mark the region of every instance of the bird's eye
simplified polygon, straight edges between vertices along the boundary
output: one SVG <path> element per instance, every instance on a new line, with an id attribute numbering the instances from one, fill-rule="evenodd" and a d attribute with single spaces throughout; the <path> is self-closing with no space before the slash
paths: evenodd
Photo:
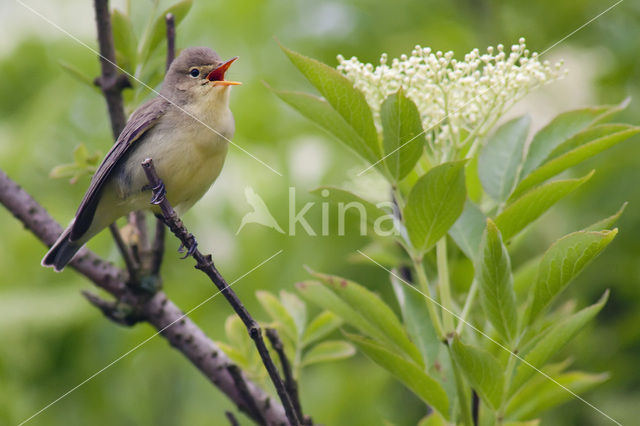
<path id="1" fill-rule="evenodd" d="M 191 77 L 198 77 L 200 75 L 200 71 L 198 69 L 194 68 L 195 69 L 191 69 L 189 73 Z"/>

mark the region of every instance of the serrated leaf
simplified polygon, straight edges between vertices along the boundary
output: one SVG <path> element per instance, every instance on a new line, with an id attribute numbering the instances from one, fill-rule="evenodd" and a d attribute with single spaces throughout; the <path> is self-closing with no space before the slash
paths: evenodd
<path id="1" fill-rule="evenodd" d="M 523 153 L 531 121 L 530 116 L 526 115 L 507 122 L 498 128 L 491 137 L 489 137 L 485 146 L 479 154 L 478 167 L 479 178 L 485 191 L 495 200 L 501 202 L 507 199 L 509 195 L 514 188 L 517 181 L 519 171 L 523 161 Z"/>
<path id="2" fill-rule="evenodd" d="M 618 220 L 624 211 L 629 202 L 625 202 L 616 213 L 593 224 L 583 229 L 585 231 L 601 231 L 611 229 Z"/>
<path id="3" fill-rule="evenodd" d="M 329 201 L 339 206 L 342 205 L 348 213 L 361 215 L 360 217 L 365 219 L 367 223 L 374 225 L 378 219 L 392 214 L 379 208 L 374 204 L 349 191 L 335 187 L 329 186 L 323 186 L 310 191 L 311 193 L 318 196 L 322 196 L 323 191 L 329 191 L 328 198 Z M 361 209 L 357 206 L 362 206 L 362 211 Z"/>
<path id="4" fill-rule="evenodd" d="M 420 114 L 415 104 L 406 96 L 401 88 L 394 94 L 388 96 L 382 104 L 380 113 L 383 130 L 383 145 L 386 165 L 391 175 L 396 181 L 400 181 L 411 171 L 422 154 L 425 142 Z"/>
<path id="5" fill-rule="evenodd" d="M 590 179 L 594 171 L 581 178 L 560 180 L 549 182 L 533 189 L 511 203 L 496 217 L 495 221 L 502 234 L 504 241 L 508 241 L 544 213 L 552 206 L 561 199 Z"/>
<path id="6" fill-rule="evenodd" d="M 302 356 L 301 366 L 307 366 L 316 363 L 333 361 L 347 358 L 355 354 L 356 350 L 352 344 L 344 341 L 325 341 L 315 345 Z"/>
<path id="7" fill-rule="evenodd" d="M 347 334 L 347 337 L 368 357 L 391 373 L 413 392 L 446 419 L 448 419 L 449 402 L 446 393 L 440 384 L 435 380 L 424 372 L 418 365 L 399 356 L 382 346 L 362 337 L 354 335 Z"/>
<path id="8" fill-rule="evenodd" d="M 263 308 L 271 318 L 275 322 L 281 325 L 283 331 L 287 336 L 290 339 L 294 342 L 296 341 L 299 333 L 295 322 L 293 318 L 276 296 L 267 291 L 260 290 L 256 292 L 256 297 Z"/>
<path id="9" fill-rule="evenodd" d="M 598 256 L 617 234 L 617 229 L 610 231 L 589 232 L 583 231 L 574 232 L 558 240 L 546 251 L 540 264 L 535 286 L 531 289 L 531 303 L 528 309 L 527 323 L 531 323 L 536 320 L 538 316 L 570 282 L 576 276 L 593 260 Z"/>
<path id="10" fill-rule="evenodd" d="M 131 73 L 135 72 L 136 62 L 136 47 L 137 41 L 130 18 L 118 9 L 113 9 L 111 16 L 111 20 L 114 45 L 116 51 L 117 63 L 126 70 Z"/>
<path id="11" fill-rule="evenodd" d="M 176 28 L 186 16 L 192 6 L 193 0 L 183 0 L 176 3 L 165 10 L 158 16 L 147 30 L 140 44 L 139 56 L 141 64 L 147 61 L 147 60 L 155 50 L 166 37 L 166 15 L 170 13 L 174 16 L 174 24 Z"/>
<path id="12" fill-rule="evenodd" d="M 410 341 L 404 328 L 390 307 L 375 294 L 364 287 L 354 282 L 340 277 L 314 272 L 313 275 L 318 278 L 330 288 L 343 300 L 378 330 L 383 333 L 383 338 L 381 341 L 394 346 L 399 349 L 417 363 L 422 364 L 422 358 L 421 354 L 414 344 Z"/>
<path id="13" fill-rule="evenodd" d="M 368 160 L 374 162 L 381 158 L 381 148 L 375 127 L 371 110 L 367 103 L 363 93 L 353 87 L 353 85 L 348 79 L 335 69 L 325 64 L 281 46 L 282 49 L 292 62 L 307 79 L 321 94 L 333 108 L 355 131 L 366 144 L 360 147 L 359 153 Z"/>
<path id="14" fill-rule="evenodd" d="M 501 402 L 503 392 L 504 380 L 503 368 L 497 360 L 489 353 L 483 350 L 470 345 L 463 344 L 459 338 L 455 338 L 451 344 L 452 353 L 454 360 L 461 370 L 469 382 L 472 387 L 486 404 L 493 409 L 498 408 Z"/>
<path id="15" fill-rule="evenodd" d="M 329 335 L 339 327 L 342 325 L 343 321 L 339 316 L 330 311 L 326 310 L 321 313 L 315 318 L 311 322 L 305 331 L 302 342 L 303 346 L 308 345 Z"/>
<path id="16" fill-rule="evenodd" d="M 504 341 L 511 343 L 516 336 L 518 320 L 511 268 L 510 258 L 499 231 L 493 220 L 487 219 L 487 228 L 483 236 L 480 252 L 476 268 L 476 279 L 478 280 L 481 304 L 486 316 Z"/>
<path id="17" fill-rule="evenodd" d="M 410 193 L 404 212 L 406 225 L 411 241 L 416 249 L 427 252 L 441 237 L 445 235 L 461 214 L 464 208 L 466 193 L 464 173 L 465 161 L 456 161 L 442 164 L 433 168 L 416 182 Z"/>
<path id="18" fill-rule="evenodd" d="M 506 416 L 509 418 L 531 418 L 558 405 L 575 398 L 574 394 L 579 394 L 584 392 L 607 380 L 609 377 L 608 373 L 593 374 L 577 371 L 552 376 L 554 382 L 540 376 L 534 383 L 525 387 L 512 398 L 506 409 Z"/>
<path id="19" fill-rule="evenodd" d="M 640 128 L 621 124 L 604 124 L 586 130 L 575 135 L 560 145 L 549 155 L 549 159 L 520 182 L 514 192 L 512 197 L 516 197 L 529 189 L 569 168 L 574 166 L 619 143 L 640 132 Z"/>
<path id="20" fill-rule="evenodd" d="M 619 105 L 609 105 L 585 108 L 561 113 L 535 135 L 528 149 L 522 171 L 521 177 L 525 177 L 548 159 L 549 155 L 561 144 L 568 139 L 592 125 L 612 114 L 626 107 L 629 101 L 625 100 Z"/>
<path id="21" fill-rule="evenodd" d="M 392 286 L 402 314 L 405 326 L 410 337 L 422 354 L 425 365 L 431 368 L 436 362 L 441 343 L 436 334 L 425 306 L 424 296 L 417 291 L 409 287 L 409 284 L 403 283 L 392 273 L 391 278 Z"/>
<path id="22" fill-rule="evenodd" d="M 486 226 L 486 219 L 479 207 L 470 201 L 467 201 L 464 206 L 464 209 L 461 215 L 450 229 L 449 234 L 454 241 L 469 259 L 473 261 L 477 258 L 483 233 Z"/>
<path id="23" fill-rule="evenodd" d="M 511 393 L 516 391 L 536 372 L 532 366 L 538 369 L 542 368 L 548 359 L 558 351 L 576 335 L 590 321 L 598 314 L 606 303 L 610 292 L 607 290 L 597 303 L 582 310 L 562 320 L 551 327 L 545 334 L 524 357 L 526 363 L 522 362 L 517 368 L 511 387 Z"/>
<path id="24" fill-rule="evenodd" d="M 379 155 L 374 155 L 367 143 L 347 121 L 325 100 L 313 95 L 305 93 L 288 91 L 271 90 L 281 99 L 317 125 L 335 137 L 349 148 L 355 153 L 370 163 L 374 163 L 379 160 Z"/>

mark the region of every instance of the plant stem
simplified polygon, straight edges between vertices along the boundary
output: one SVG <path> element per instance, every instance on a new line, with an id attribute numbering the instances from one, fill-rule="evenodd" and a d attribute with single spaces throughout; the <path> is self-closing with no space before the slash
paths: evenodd
<path id="1" fill-rule="evenodd" d="M 444 341 L 445 340 L 440 319 L 436 307 L 435 301 L 431 295 L 426 274 L 422 262 L 422 258 L 417 258 L 412 255 L 414 269 L 416 274 L 421 291 L 429 297 L 425 297 L 429 316 L 433 325 L 437 336 L 440 341 Z"/>
<path id="2" fill-rule="evenodd" d="M 445 336 L 454 331 L 453 310 L 449 278 L 447 255 L 447 250 L 446 235 L 436 243 L 436 250 L 438 274 L 438 285 L 441 303 L 443 307 L 442 312 L 443 326 L 444 328 Z"/>
<path id="3" fill-rule="evenodd" d="M 477 293 L 478 287 L 479 286 L 477 280 L 474 279 L 472 283 L 464 305 L 461 313 L 459 319 L 458 325 L 455 333 L 459 336 L 461 335 L 466 324 L 467 318 Z"/>
<path id="4" fill-rule="evenodd" d="M 455 378 L 458 397 L 462 415 L 462 424 L 468 426 L 473 426 L 474 424 L 471 410 L 471 406 L 467 394 L 468 389 L 466 383 L 465 383 L 460 370 L 452 356 L 451 347 L 447 345 L 448 352 Z"/>

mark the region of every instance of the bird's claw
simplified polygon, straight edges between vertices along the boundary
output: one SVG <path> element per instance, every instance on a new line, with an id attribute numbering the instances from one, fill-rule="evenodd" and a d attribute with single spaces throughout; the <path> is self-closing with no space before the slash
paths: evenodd
<path id="1" fill-rule="evenodd" d="M 181 259 L 185 259 L 188 257 L 193 255 L 197 249 L 198 243 L 195 237 L 191 236 L 191 244 L 189 248 L 186 253 Z M 183 253 L 185 248 L 184 244 L 181 244 L 178 249 L 178 253 Z"/>
<path id="2" fill-rule="evenodd" d="M 161 181 L 159 181 L 158 185 L 154 186 L 156 187 L 151 188 L 152 192 L 151 204 L 157 205 L 162 203 L 165 199 L 166 195 L 166 189 L 164 183 Z"/>

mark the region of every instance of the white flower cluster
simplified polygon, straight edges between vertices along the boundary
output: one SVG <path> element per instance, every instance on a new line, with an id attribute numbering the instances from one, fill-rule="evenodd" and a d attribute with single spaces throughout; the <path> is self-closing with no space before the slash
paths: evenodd
<path id="1" fill-rule="evenodd" d="M 507 109 L 533 89 L 559 78 L 565 73 L 561 63 L 551 65 L 548 61 L 540 62 L 537 53 L 530 54 L 525 45 L 525 41 L 522 37 L 517 44 L 512 46 L 510 52 L 506 52 L 504 46 L 490 47 L 482 55 L 477 48 L 465 55 L 464 61 L 455 60 L 453 52 L 435 52 L 417 45 L 410 56 L 403 55 L 392 60 L 390 65 L 386 54 L 382 54 L 379 67 L 359 62 L 357 58 L 346 59 L 340 55 L 338 68 L 365 96 L 374 113 L 376 125 L 380 131 L 380 108 L 384 100 L 402 87 L 406 95 L 416 104 L 421 116 L 429 147 L 437 160 L 444 161 L 454 154 L 454 150 L 464 147 L 481 139 Z"/>

